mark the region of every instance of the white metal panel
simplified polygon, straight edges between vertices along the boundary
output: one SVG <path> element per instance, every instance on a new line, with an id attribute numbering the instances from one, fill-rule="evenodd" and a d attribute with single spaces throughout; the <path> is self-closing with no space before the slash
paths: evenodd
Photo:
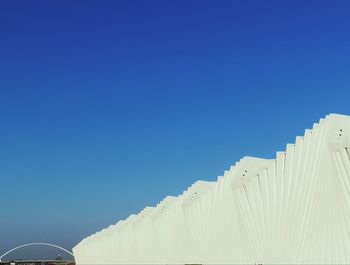
<path id="1" fill-rule="evenodd" d="M 198 181 L 177 197 L 167 197 L 155 207 L 146 207 L 143 211 L 86 238 L 73 248 L 77 264 L 230 264 L 252 264 L 257 263 L 274 264 L 346 264 L 350 263 L 350 137 L 350 116 L 330 114 L 311 129 L 307 129 L 304 136 L 296 138 L 295 144 L 287 144 L 285 152 L 277 152 L 276 159 L 264 159 L 245 157 L 235 164 L 214 182 Z"/>

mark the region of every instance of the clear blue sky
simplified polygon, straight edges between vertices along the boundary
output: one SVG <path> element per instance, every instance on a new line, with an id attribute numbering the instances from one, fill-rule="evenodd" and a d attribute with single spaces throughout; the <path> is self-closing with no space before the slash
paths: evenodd
<path id="1" fill-rule="evenodd" d="M 213 180 L 232 164 L 245 155 L 273 158 L 276 151 L 285 150 L 285 143 L 292 142 L 315 122 L 330 112 L 350 114 L 350 5 L 349 1 L 127 1 L 18 1 L 2 0 L 0 7 L 0 252 L 18 244 L 33 241 L 46 241 L 70 248 L 86 236 L 159 201 L 168 194 L 177 195 L 198 179 Z"/>

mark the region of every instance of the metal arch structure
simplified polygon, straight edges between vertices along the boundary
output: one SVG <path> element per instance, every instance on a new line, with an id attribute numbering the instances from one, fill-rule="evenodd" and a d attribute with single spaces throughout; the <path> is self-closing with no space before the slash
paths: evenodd
<path id="1" fill-rule="evenodd" d="M 44 243 L 38 242 L 40 243 L 29 243 L 18 246 L 6 252 L 0 256 L 0 260 L 1 262 L 2 258 L 14 251 L 25 247 L 32 246 L 39 246 L 37 245 L 43 246 L 47 246 L 56 248 L 61 250 L 69 254 L 74 258 L 74 254 L 66 249 L 57 245 L 48 243 Z"/>

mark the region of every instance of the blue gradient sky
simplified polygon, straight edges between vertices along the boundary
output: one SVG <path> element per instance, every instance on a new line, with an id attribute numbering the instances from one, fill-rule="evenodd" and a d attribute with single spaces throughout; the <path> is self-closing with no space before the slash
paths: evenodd
<path id="1" fill-rule="evenodd" d="M 18 244 L 33 241 L 46 241 L 70 248 L 84 237 L 140 210 L 147 205 L 154 205 L 168 194 L 177 195 L 198 179 L 213 180 L 238 159 L 246 155 L 272 158 L 279 151 L 320 118 L 331 112 L 350 114 L 350 1 L 344 1 L 72 1 L 5 1 L 0 1 L 0 180 L 0 252 Z M 34 249 L 24 255 L 39 255 L 38 249 Z M 40 249 L 41 256 L 50 254 Z"/>

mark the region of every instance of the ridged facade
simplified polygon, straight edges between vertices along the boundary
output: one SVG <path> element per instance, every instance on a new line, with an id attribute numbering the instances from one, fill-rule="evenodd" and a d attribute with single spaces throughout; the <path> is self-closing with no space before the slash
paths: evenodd
<path id="1" fill-rule="evenodd" d="M 77 264 L 185 264 L 326 264 L 350 264 L 350 116 L 331 114 L 306 131 L 304 136 L 296 138 L 295 144 L 288 144 L 285 152 L 277 152 L 276 159 L 264 159 L 249 157 L 244 157 L 214 182 L 198 181 L 180 195 L 167 197 L 155 207 L 146 207 L 143 211 L 82 240 L 73 250 Z"/>

